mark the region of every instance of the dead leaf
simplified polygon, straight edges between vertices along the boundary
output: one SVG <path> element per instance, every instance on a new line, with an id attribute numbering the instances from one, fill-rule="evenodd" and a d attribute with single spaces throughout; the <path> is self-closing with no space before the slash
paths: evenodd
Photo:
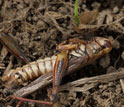
<path id="1" fill-rule="evenodd" d="M 92 24 L 96 19 L 98 15 L 98 10 L 94 9 L 96 10 L 90 11 L 86 11 L 80 14 L 79 17 L 80 24 Z"/>
<path id="2" fill-rule="evenodd" d="M 6 56 L 7 56 L 8 52 L 6 47 L 4 46 L 3 46 L 1 51 L 0 58 L 0 59 L 1 64 Z"/>

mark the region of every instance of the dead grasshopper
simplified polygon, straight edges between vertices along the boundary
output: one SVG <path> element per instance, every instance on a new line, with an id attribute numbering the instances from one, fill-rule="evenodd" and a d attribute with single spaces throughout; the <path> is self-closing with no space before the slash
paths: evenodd
<path id="1" fill-rule="evenodd" d="M 58 89 L 63 76 L 68 68 L 68 61 L 72 59 L 73 58 L 80 58 L 80 61 L 82 63 L 75 67 L 78 69 L 91 63 L 100 57 L 107 53 L 111 51 L 112 47 L 111 43 L 108 39 L 101 37 L 95 37 L 94 40 L 88 41 L 76 39 L 70 39 L 68 44 L 65 42 L 62 43 L 56 48 L 61 52 L 55 56 L 49 57 L 35 61 L 23 66 L 24 67 L 17 68 L 14 70 L 10 70 L 10 72 L 2 77 L 3 82 L 4 82 L 6 87 L 9 88 L 13 88 L 17 86 L 22 84 L 27 81 L 30 80 L 34 79 L 40 76 L 48 73 L 53 72 L 53 86 L 52 90 L 49 91 L 49 94 L 50 102 L 41 101 L 33 100 L 28 99 L 15 96 L 11 96 L 11 98 L 13 98 L 17 99 L 21 101 L 31 101 L 36 103 L 45 104 L 51 105 L 55 103 L 57 100 Z M 78 64 L 80 62 L 75 62 Z"/>

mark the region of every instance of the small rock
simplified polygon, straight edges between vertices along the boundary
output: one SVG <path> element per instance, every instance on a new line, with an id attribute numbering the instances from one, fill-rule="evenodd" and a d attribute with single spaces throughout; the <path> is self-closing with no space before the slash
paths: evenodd
<path id="1" fill-rule="evenodd" d="M 13 106 L 7 105 L 7 107 L 11 107 Z"/>
<path id="2" fill-rule="evenodd" d="M 50 34 L 51 39 L 54 40 L 56 39 L 57 35 L 57 30 L 56 29 L 52 29 L 49 34 Z"/>
<path id="3" fill-rule="evenodd" d="M 87 89 L 87 91 L 84 91 L 83 94 L 88 95 L 90 95 L 90 93 Z"/>
<path id="4" fill-rule="evenodd" d="M 107 96 L 105 97 L 109 96 L 110 93 L 105 91 L 102 93 L 102 96 Z"/>
<path id="5" fill-rule="evenodd" d="M 52 8 L 53 12 L 54 11 L 58 8 L 54 6 Z"/>
<path id="6" fill-rule="evenodd" d="M 109 40 L 111 41 L 112 45 L 113 48 L 118 49 L 120 48 L 120 42 L 119 44 L 118 40 L 113 40 L 115 39 L 111 36 L 109 36 Z"/>
<path id="7" fill-rule="evenodd" d="M 107 74 L 110 73 L 116 72 L 116 69 L 112 66 L 111 66 L 107 68 Z"/>
<path id="8" fill-rule="evenodd" d="M 38 54 L 35 52 L 34 51 L 33 56 L 36 56 Z"/>
<path id="9" fill-rule="evenodd" d="M 119 12 L 119 8 L 117 6 L 113 8 L 113 13 L 115 14 Z"/>
<path id="10" fill-rule="evenodd" d="M 113 45 L 112 43 L 113 47 L 113 48 L 118 49 L 120 48 L 120 43 L 116 40 L 115 40 Z"/>
<path id="11" fill-rule="evenodd" d="M 122 93 L 121 92 L 121 88 L 116 88 L 115 92 L 118 94 Z"/>
<path id="12" fill-rule="evenodd" d="M 84 1 L 80 0 L 78 1 L 78 5 L 82 5 L 84 3 L 82 2 Z"/>
<path id="13" fill-rule="evenodd" d="M 98 98 L 97 100 L 99 105 L 100 104 L 101 105 L 102 104 L 104 100 L 101 98 Z"/>
<path id="14" fill-rule="evenodd" d="M 31 21 L 32 18 L 30 16 L 26 19 L 29 21 Z"/>
<path id="15" fill-rule="evenodd" d="M 93 8 L 96 9 L 100 9 L 98 8 L 102 5 L 100 3 L 96 2 L 95 1 L 92 5 Z"/>
<path id="16" fill-rule="evenodd" d="M 124 50 L 121 55 L 121 56 L 124 61 Z"/>
<path id="17" fill-rule="evenodd" d="M 76 93 L 72 91 L 70 91 L 68 95 L 68 96 L 72 96 L 72 97 L 76 98 Z"/>
<path id="18" fill-rule="evenodd" d="M 84 3 L 81 8 L 85 10 L 86 9 L 86 5 Z"/>
<path id="19" fill-rule="evenodd" d="M 108 85 L 110 87 L 114 85 L 114 83 L 113 82 L 109 82 Z"/>
<path id="20" fill-rule="evenodd" d="M 106 68 L 110 63 L 110 58 L 108 54 L 106 56 L 105 54 L 105 58 L 104 56 L 100 61 L 100 65 L 104 68 Z"/>
<path id="21" fill-rule="evenodd" d="M 118 84 L 117 83 L 116 88 L 121 88 L 120 84 Z"/>
<path id="22" fill-rule="evenodd" d="M 28 4 L 29 2 L 30 4 L 30 0 L 24 0 L 24 2 Z"/>
<path id="23" fill-rule="evenodd" d="M 67 14 L 68 12 L 67 8 L 62 7 L 58 9 L 60 10 L 59 11 L 63 14 Z"/>
<path id="24" fill-rule="evenodd" d="M 46 25 L 43 21 L 39 20 L 38 19 L 37 26 L 39 29 L 43 28 L 41 29 L 45 28 L 45 24 Z"/>
<path id="25" fill-rule="evenodd" d="M 103 85 L 99 85 L 100 90 L 102 87 L 103 89 Z"/>
<path id="26" fill-rule="evenodd" d="M 17 7 L 18 11 L 20 9 L 23 9 L 23 4 L 18 4 Z"/>
<path id="27" fill-rule="evenodd" d="M 46 32 L 41 33 L 41 31 L 38 35 L 40 36 L 42 41 L 48 41 L 49 39 L 49 34 L 48 36 Z"/>
<path id="28" fill-rule="evenodd" d="M 37 21 L 38 18 L 35 16 L 34 15 L 32 19 L 35 21 Z"/>
<path id="29" fill-rule="evenodd" d="M 104 85 L 103 88 L 103 90 L 107 89 L 107 85 Z"/>

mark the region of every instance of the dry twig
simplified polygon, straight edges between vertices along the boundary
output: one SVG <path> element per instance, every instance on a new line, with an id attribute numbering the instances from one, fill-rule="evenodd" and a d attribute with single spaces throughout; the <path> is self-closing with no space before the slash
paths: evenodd
<path id="1" fill-rule="evenodd" d="M 99 83 L 107 83 L 111 81 L 117 80 L 121 78 L 124 78 L 124 68 L 119 71 L 121 72 L 116 72 L 103 75 L 93 77 L 80 79 L 66 84 L 62 86 L 60 86 L 60 91 L 73 89 L 78 87 L 79 89 L 80 87 L 79 91 L 82 87 L 79 86 L 81 86 L 85 84 L 89 84 L 94 83 L 94 86 Z"/>
<path id="2" fill-rule="evenodd" d="M 123 94 L 124 92 L 124 79 L 120 79 L 120 81 L 122 88 Z"/>

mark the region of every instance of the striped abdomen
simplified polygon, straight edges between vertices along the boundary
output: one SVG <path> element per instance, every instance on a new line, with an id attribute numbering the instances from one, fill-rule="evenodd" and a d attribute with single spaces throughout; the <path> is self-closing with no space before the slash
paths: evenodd
<path id="1" fill-rule="evenodd" d="M 23 66 L 24 67 L 20 67 L 15 69 L 10 70 L 8 74 L 4 74 L 4 76 L 2 78 L 3 81 L 7 83 L 6 85 L 15 84 L 21 84 L 26 81 L 34 79 L 42 75 L 53 71 L 56 58 L 56 56 L 51 56 L 53 57 L 49 57 L 42 59 L 38 59 L 40 60 L 35 61 Z"/>

